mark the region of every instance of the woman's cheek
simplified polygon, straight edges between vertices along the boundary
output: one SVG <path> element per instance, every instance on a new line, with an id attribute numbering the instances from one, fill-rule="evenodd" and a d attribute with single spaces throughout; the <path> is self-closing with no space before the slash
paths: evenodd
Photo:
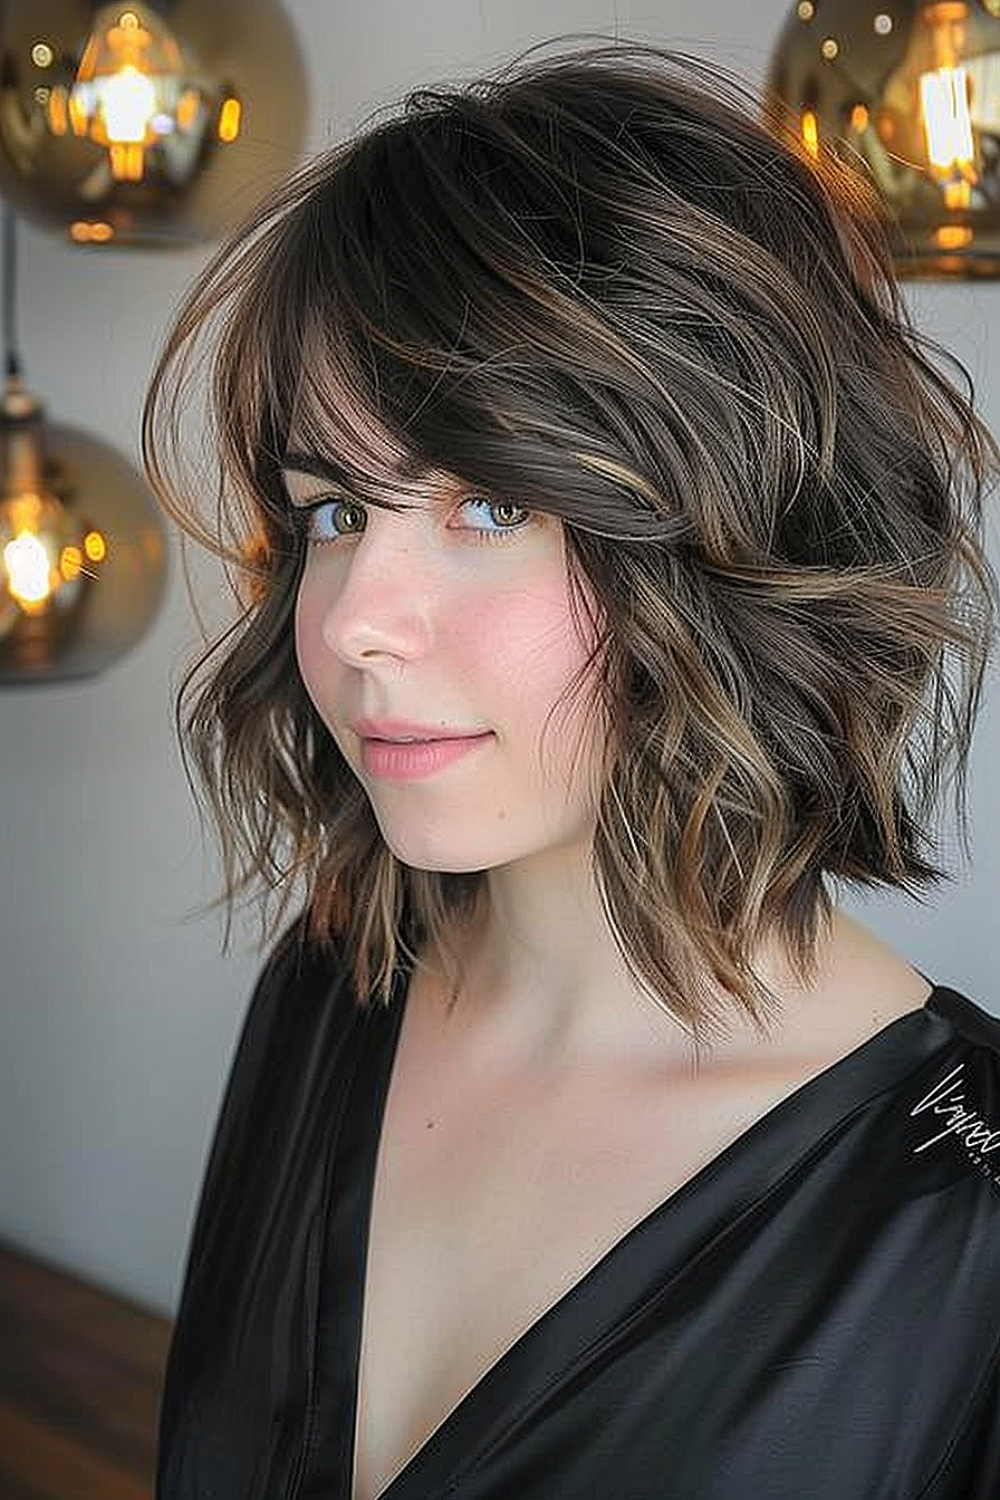
<path id="1" fill-rule="evenodd" d="M 316 692 L 323 649 L 322 630 L 322 606 L 316 591 L 307 574 L 300 584 L 296 600 L 294 615 L 294 642 L 299 671 L 307 690 L 315 705 L 319 709 Z"/>

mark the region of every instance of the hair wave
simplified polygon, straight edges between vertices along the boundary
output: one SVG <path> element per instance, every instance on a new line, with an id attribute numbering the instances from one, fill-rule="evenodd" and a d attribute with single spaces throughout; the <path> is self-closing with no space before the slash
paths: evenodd
<path id="1" fill-rule="evenodd" d="M 179 722 L 221 833 L 227 899 L 261 885 L 284 903 L 301 881 L 311 936 L 346 944 L 359 1001 L 388 996 L 395 966 L 427 940 L 447 955 L 453 925 L 471 912 L 484 878 L 405 868 L 384 845 L 367 800 L 306 695 L 294 657 L 292 613 L 304 555 L 280 474 L 290 436 L 349 465 L 360 495 L 378 499 L 377 456 L 358 434 L 357 411 L 414 461 L 564 519 L 573 574 L 600 601 L 602 632 L 593 658 L 610 742 L 592 857 L 606 914 L 633 975 L 696 1029 L 711 1019 L 706 975 L 759 1017 L 767 1001 L 752 964 L 761 937 L 777 933 L 805 972 L 829 903 L 827 877 L 916 889 L 934 877 L 932 808 L 949 777 L 959 792 L 992 629 L 993 583 L 980 541 L 981 504 L 997 455 L 973 408 L 969 377 L 912 329 L 894 283 L 886 228 L 872 192 L 835 160 L 807 161 L 733 80 L 692 59 L 621 44 L 528 61 L 474 85 L 413 92 L 400 111 L 302 169 L 210 263 L 184 305 L 155 372 L 143 424 L 147 469 L 168 510 L 236 569 L 241 618 L 192 670 L 178 701 Z M 184 469 L 181 427 L 209 351 L 209 418 L 199 467 Z M 198 507 L 207 489 L 215 503 L 211 520 Z"/>

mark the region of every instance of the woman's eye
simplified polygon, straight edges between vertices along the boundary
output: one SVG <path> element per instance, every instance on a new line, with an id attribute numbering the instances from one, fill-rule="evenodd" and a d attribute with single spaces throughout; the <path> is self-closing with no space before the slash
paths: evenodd
<path id="1" fill-rule="evenodd" d="M 467 498 L 461 506 L 462 511 L 473 514 L 474 522 L 472 529 L 483 532 L 487 536 L 495 536 L 520 529 L 530 518 L 530 511 L 510 501 L 496 501 L 487 496 L 474 495 Z"/>
<path id="2" fill-rule="evenodd" d="M 365 529 L 367 517 L 363 506 L 354 500 L 336 499 L 314 501 L 300 512 L 306 538 L 311 543 L 320 544 L 335 541 L 343 537 L 359 534 Z"/>
<path id="3" fill-rule="evenodd" d="M 360 535 L 367 527 L 367 511 L 363 504 L 353 499 L 332 497 L 315 500 L 297 508 L 297 518 L 307 542 L 312 546 L 335 543 L 347 537 Z M 503 540 L 506 536 L 519 530 L 531 517 L 530 511 L 510 501 L 497 501 L 485 495 L 473 495 L 466 498 L 459 507 L 464 523 L 456 529 L 472 533 L 477 540 Z"/>

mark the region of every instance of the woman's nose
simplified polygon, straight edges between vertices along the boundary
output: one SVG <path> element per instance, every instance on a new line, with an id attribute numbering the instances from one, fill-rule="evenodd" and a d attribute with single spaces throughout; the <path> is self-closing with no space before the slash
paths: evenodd
<path id="1" fill-rule="evenodd" d="M 427 559 L 422 558 L 419 547 L 400 539 L 364 535 L 352 549 L 341 576 L 335 582 L 323 607 L 322 638 L 329 649 L 350 665 L 370 664 L 381 657 L 402 661 L 413 659 L 426 650 L 430 640 L 434 587 Z"/>

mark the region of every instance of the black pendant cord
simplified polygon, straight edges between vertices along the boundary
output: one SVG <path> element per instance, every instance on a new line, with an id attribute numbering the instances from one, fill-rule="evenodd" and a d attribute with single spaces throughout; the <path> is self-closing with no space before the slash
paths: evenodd
<path id="1" fill-rule="evenodd" d="M 17 345 L 16 309 L 17 251 L 17 215 L 8 205 L 4 203 L 2 226 L 2 325 L 4 370 L 7 377 L 19 377 L 23 371 Z"/>

